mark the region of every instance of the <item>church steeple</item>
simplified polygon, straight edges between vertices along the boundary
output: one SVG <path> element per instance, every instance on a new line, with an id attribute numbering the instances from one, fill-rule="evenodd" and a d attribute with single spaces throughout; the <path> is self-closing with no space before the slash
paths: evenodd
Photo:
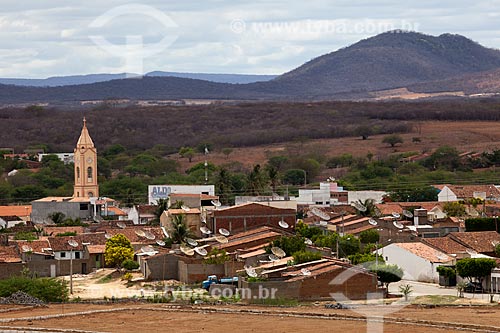
<path id="1" fill-rule="evenodd" d="M 83 127 L 74 152 L 75 172 L 74 179 L 74 192 L 73 197 L 99 197 L 99 188 L 97 178 L 97 151 L 86 126 L 86 120 L 84 117 L 83 122 Z"/>

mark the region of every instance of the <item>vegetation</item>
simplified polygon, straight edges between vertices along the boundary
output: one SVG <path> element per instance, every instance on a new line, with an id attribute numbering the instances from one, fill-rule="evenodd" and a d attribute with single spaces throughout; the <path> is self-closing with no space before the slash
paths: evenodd
<path id="1" fill-rule="evenodd" d="M 179 214 L 177 215 L 173 215 L 172 218 L 172 225 L 171 230 L 170 237 L 174 243 L 179 244 L 183 242 L 184 242 L 185 238 L 190 237 L 192 237 L 192 233 L 190 229 L 188 228 L 186 223 L 185 220 L 185 214 Z"/>
<path id="2" fill-rule="evenodd" d="M 474 278 L 481 283 L 484 277 L 491 274 L 491 270 L 496 267 L 496 262 L 494 259 L 482 258 L 465 258 L 457 261 L 456 266 L 456 270 L 458 274 L 463 278 L 467 278 L 471 283 L 473 278 Z"/>
<path id="3" fill-rule="evenodd" d="M 285 252 L 287 256 L 293 256 L 295 253 L 305 251 L 306 245 L 303 238 L 299 236 L 295 235 L 296 236 L 283 236 L 273 241 L 271 246 L 266 248 L 269 254 L 271 251 L 271 247 L 279 247 Z"/>
<path id="4" fill-rule="evenodd" d="M 117 234 L 112 237 L 106 241 L 105 255 L 105 259 L 106 265 L 119 268 L 123 266 L 124 262 L 128 260 L 133 261 L 134 251 L 130 241 L 122 234 Z"/>
<path id="5" fill-rule="evenodd" d="M 22 291 L 45 302 L 63 302 L 68 300 L 69 291 L 68 290 L 67 283 L 63 280 L 52 278 L 33 278 L 26 276 L 14 276 L 6 279 L 0 280 L 0 297 L 7 297 L 18 291 Z"/>
<path id="6" fill-rule="evenodd" d="M 500 230 L 500 228 L 498 228 L 498 224 L 500 221 L 499 222 L 497 218 L 469 218 L 465 220 L 465 227 L 467 232 L 480 231 L 493 231 Z"/>
<path id="7" fill-rule="evenodd" d="M 122 267 L 127 270 L 134 270 L 139 268 L 139 263 L 133 260 L 127 259 L 125 259 L 122 263 Z"/>
<path id="8" fill-rule="evenodd" d="M 407 284 L 405 285 L 403 285 L 399 286 L 399 290 L 403 295 L 405 299 L 405 301 L 409 301 L 408 300 L 409 295 L 413 292 L 413 287 L 411 285 Z"/>
<path id="9" fill-rule="evenodd" d="M 205 258 L 205 263 L 210 264 L 224 264 L 225 262 L 230 260 L 230 258 L 226 251 L 222 249 L 221 250 L 215 247 L 213 247 L 208 253 L 206 257 Z"/>
<path id="10" fill-rule="evenodd" d="M 392 135 L 385 136 L 382 141 L 383 143 L 387 143 L 388 144 L 392 147 L 395 147 L 395 145 L 400 144 L 401 144 L 405 141 L 403 139 L 400 135 L 394 134 L 390 134 Z"/>
<path id="11" fill-rule="evenodd" d="M 444 277 L 447 278 L 455 278 L 457 273 L 455 268 L 444 266 L 438 266 L 437 269 L 436 269 L 439 275 Z"/>
<path id="12" fill-rule="evenodd" d="M 353 265 L 362 265 L 365 267 L 369 267 L 375 263 L 378 259 L 378 263 L 382 265 L 386 262 L 385 261 L 383 257 L 379 255 L 377 259 L 376 254 L 370 253 L 355 253 L 357 254 L 350 255 L 348 258 Z"/>
<path id="13" fill-rule="evenodd" d="M 14 235 L 14 239 L 17 240 L 21 240 L 32 241 L 38 239 L 38 238 L 35 233 L 31 232 L 18 232 Z"/>
<path id="14" fill-rule="evenodd" d="M 379 232 L 375 229 L 369 229 L 371 230 L 366 230 L 360 233 L 359 236 L 360 242 L 363 244 L 376 243 L 380 240 L 380 236 Z"/>
<path id="15" fill-rule="evenodd" d="M 378 279 L 385 287 L 388 293 L 389 284 L 395 282 L 401 281 L 403 274 L 403 270 L 396 265 L 381 264 L 383 265 L 376 265 L 378 266 L 372 265 L 370 268 L 371 271 L 377 274 Z"/>
<path id="16" fill-rule="evenodd" d="M 321 253 L 308 251 L 302 250 L 304 251 L 300 251 L 293 253 L 293 261 L 295 265 L 300 264 L 321 259 L 322 257 Z"/>

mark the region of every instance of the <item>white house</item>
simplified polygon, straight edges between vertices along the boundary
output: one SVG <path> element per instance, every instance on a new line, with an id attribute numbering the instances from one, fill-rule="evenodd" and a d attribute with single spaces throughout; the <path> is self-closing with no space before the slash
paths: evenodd
<path id="1" fill-rule="evenodd" d="M 414 281 L 427 282 L 432 282 L 436 283 L 440 280 L 437 271 L 437 267 L 443 265 L 449 265 L 454 264 L 454 258 L 425 244 L 417 242 L 411 243 L 393 243 L 378 250 L 378 254 L 384 259 L 387 264 L 394 264 L 402 268 L 404 272 L 403 279 Z"/>
<path id="2" fill-rule="evenodd" d="M 26 224 L 26 222 L 24 220 L 17 216 L 0 216 L 0 228 L 10 228 L 18 224 Z"/>
<path id="3" fill-rule="evenodd" d="M 299 189 L 299 195 L 297 199 L 297 205 L 311 205 L 327 207 L 330 206 L 330 183 L 321 182 L 319 189 Z"/>
<path id="4" fill-rule="evenodd" d="M 468 199 L 477 198 L 484 199 L 492 201 L 500 201 L 500 191 L 495 185 L 491 184 L 492 185 L 435 185 L 435 187 L 441 190 L 438 194 L 438 202 L 448 202 Z"/>

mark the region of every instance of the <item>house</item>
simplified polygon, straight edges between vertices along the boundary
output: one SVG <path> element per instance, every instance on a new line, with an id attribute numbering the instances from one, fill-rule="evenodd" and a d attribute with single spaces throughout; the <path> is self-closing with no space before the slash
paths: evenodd
<path id="1" fill-rule="evenodd" d="M 0 216 L 0 228 L 10 228 L 15 226 L 19 224 L 26 224 L 26 221 L 17 216 Z"/>
<path id="2" fill-rule="evenodd" d="M 464 258 L 471 256 L 467 253 L 471 251 L 469 248 L 449 237 L 438 237 L 434 238 L 424 238 L 420 241 L 425 244 L 430 246 L 458 260 Z"/>
<path id="3" fill-rule="evenodd" d="M 4 279 L 14 275 L 19 275 L 23 268 L 23 263 L 19 252 L 16 246 L 0 246 L 0 279 Z"/>
<path id="4" fill-rule="evenodd" d="M 85 228 L 81 226 L 63 226 L 65 227 L 57 226 L 43 226 L 43 234 L 49 236 L 56 236 L 60 234 L 72 233 L 81 234 L 85 233 Z"/>
<path id="5" fill-rule="evenodd" d="M 262 203 L 273 207 L 280 208 L 284 208 L 297 210 L 297 202 L 294 198 L 290 199 L 280 196 L 275 195 L 271 196 L 235 196 L 235 205 L 240 205 L 242 204 L 255 202 L 256 203 Z"/>
<path id="6" fill-rule="evenodd" d="M 156 240 L 161 240 L 165 238 L 163 232 L 160 227 L 154 227 L 138 226 L 134 225 L 132 226 L 127 226 L 123 229 L 115 226 L 110 227 L 106 226 L 99 228 L 98 230 L 103 232 L 109 236 L 113 236 L 119 234 L 123 235 L 131 242 L 133 247 L 135 251 L 139 250 L 142 246 L 147 245 L 156 244 Z"/>
<path id="7" fill-rule="evenodd" d="M 476 198 L 480 198 L 484 200 L 496 201 L 500 201 L 500 191 L 494 184 L 487 185 L 435 185 L 433 186 L 440 190 L 438 194 L 438 202 L 451 202 L 455 201 L 471 199 Z"/>
<path id="8" fill-rule="evenodd" d="M 439 281 L 439 276 L 437 271 L 437 267 L 443 265 L 449 265 L 454 264 L 455 259 L 447 254 L 421 242 L 411 242 L 409 243 L 393 243 L 386 246 L 376 252 L 384 259 L 387 264 L 394 264 L 403 269 L 404 274 L 403 279 L 414 281 L 427 282 L 435 283 Z"/>
<path id="9" fill-rule="evenodd" d="M 70 274 L 70 262 L 73 258 L 73 274 L 87 274 L 96 269 L 104 267 L 104 256 L 106 240 L 104 233 L 87 233 L 75 236 L 53 237 L 49 237 L 48 240 L 56 261 L 56 274 L 57 276 Z M 77 242 L 77 246 L 75 247 L 70 246 L 68 242 L 69 240 L 73 240 Z"/>
<path id="10" fill-rule="evenodd" d="M 201 193 L 191 194 L 193 193 L 171 193 L 169 197 L 170 201 L 170 206 L 174 205 L 179 202 L 182 202 L 186 206 L 191 208 L 195 208 L 202 209 L 202 207 L 213 207 L 213 201 L 218 201 L 219 197 L 214 195 L 210 195 Z"/>
<path id="11" fill-rule="evenodd" d="M 362 268 L 353 266 L 340 260 L 328 259 L 323 259 L 298 265 L 290 266 L 286 263 L 292 258 L 290 257 L 271 263 L 258 266 L 254 268 L 263 281 L 257 282 L 251 282 L 246 278 L 242 278 L 241 287 L 243 291 L 241 299 L 250 302 L 260 302 L 258 290 L 275 290 L 274 298 L 305 300 L 309 301 L 334 300 L 341 302 L 348 300 L 367 300 L 369 295 L 378 291 L 376 275 Z"/>
<path id="12" fill-rule="evenodd" d="M 483 231 L 481 232 L 458 232 L 450 233 L 449 237 L 453 240 L 472 250 L 471 254 L 472 253 L 476 253 L 494 257 L 496 256 L 495 251 L 495 246 L 500 243 L 500 235 L 495 231 Z"/>
<path id="13" fill-rule="evenodd" d="M 295 229 L 296 215 L 296 211 L 292 209 L 284 209 L 273 207 L 260 203 L 249 203 L 241 205 L 218 209 L 207 212 L 207 226 L 212 230 L 218 230 L 223 227 L 232 233 L 244 231 L 261 226 L 274 226 L 277 228 L 281 228 L 286 225 L 291 230 Z"/>
<path id="14" fill-rule="evenodd" d="M 135 225 L 142 225 L 147 224 L 156 218 L 155 214 L 157 209 L 157 205 L 136 205 L 131 208 L 128 213 L 128 220 L 132 220 Z"/>
<path id="15" fill-rule="evenodd" d="M 310 206 L 310 205 L 326 207 L 330 206 L 331 202 L 330 193 L 330 183 L 326 182 L 320 182 L 320 189 L 299 189 L 299 195 L 297 199 L 297 204 L 304 206 Z"/>
<path id="16" fill-rule="evenodd" d="M 69 164 L 74 163 L 74 153 L 40 153 L 42 154 L 38 154 L 38 161 L 41 162 L 45 156 L 57 156 L 57 158 L 65 164 Z"/>
<path id="17" fill-rule="evenodd" d="M 31 216 L 32 209 L 31 205 L 8 205 L 6 206 L 0 206 L 0 216 L 16 216 L 27 222 L 31 220 L 30 214 Z"/>
<path id="18" fill-rule="evenodd" d="M 179 209 L 169 209 L 163 212 L 160 218 L 160 224 L 168 230 L 172 230 L 172 223 L 175 218 L 179 216 L 184 216 L 184 221 L 191 232 L 197 237 L 202 237 L 203 234 L 201 233 L 200 228 L 202 224 L 201 219 L 201 213 L 200 209 L 196 208 L 190 208 L 189 210 Z"/>
<path id="19" fill-rule="evenodd" d="M 24 264 L 30 271 L 40 277 L 57 277 L 57 272 L 56 268 L 58 263 L 54 257 L 54 254 L 47 238 L 42 238 L 34 241 L 26 241 L 22 240 L 13 242 L 21 253 Z"/>

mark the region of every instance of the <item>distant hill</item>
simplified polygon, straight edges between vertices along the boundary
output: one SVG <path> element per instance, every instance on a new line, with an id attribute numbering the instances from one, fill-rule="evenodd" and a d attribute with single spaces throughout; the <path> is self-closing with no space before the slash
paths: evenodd
<path id="1" fill-rule="evenodd" d="M 213 82 L 198 79 L 163 76 L 170 73 L 149 73 L 159 76 L 149 76 L 139 79 L 122 79 L 83 85 L 43 88 L 8 86 L 0 86 L 0 103 L 20 103 L 95 100 L 111 98 L 147 99 L 153 100 L 172 99 L 290 100 L 319 100 L 372 98 L 370 92 L 387 89 L 402 88 L 436 91 L 460 88 L 466 82 L 475 82 L 474 93 L 480 93 L 483 85 L 482 80 L 487 78 L 482 74 L 500 69 L 500 51 L 486 48 L 471 40 L 459 35 L 444 34 L 438 37 L 412 32 L 393 31 L 363 40 L 350 46 L 314 59 L 291 71 L 268 81 L 243 84 L 233 84 Z M 223 79 L 217 74 L 201 76 L 196 73 L 196 78 Z M 488 92 L 498 89 L 496 84 L 488 84 Z M 176 73 L 188 76 L 192 74 Z"/>
<path id="2" fill-rule="evenodd" d="M 11 85 L 39 87 L 52 87 L 72 85 L 89 84 L 108 81 L 130 77 L 139 76 L 136 74 L 131 74 L 121 73 L 119 74 L 97 74 L 51 77 L 43 79 L 2 78 L 0 78 L 0 84 Z M 222 74 L 200 73 L 192 73 L 170 72 L 154 71 L 146 74 L 146 76 L 159 77 L 177 77 L 204 80 L 213 82 L 239 84 L 243 84 L 270 80 L 275 78 L 277 75 L 259 75 L 237 74 Z"/>

